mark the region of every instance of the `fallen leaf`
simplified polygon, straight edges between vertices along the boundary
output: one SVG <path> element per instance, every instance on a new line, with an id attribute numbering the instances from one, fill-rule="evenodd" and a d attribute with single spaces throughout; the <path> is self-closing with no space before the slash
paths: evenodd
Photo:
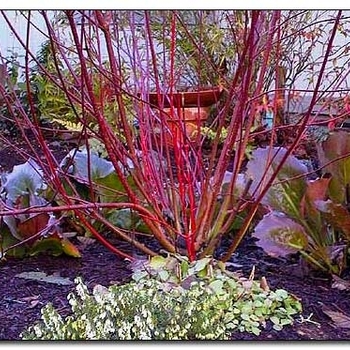
<path id="1" fill-rule="evenodd" d="M 270 289 L 268 285 L 267 281 L 265 277 L 262 277 L 260 281 L 260 287 L 265 291 L 269 291 Z"/>
<path id="2" fill-rule="evenodd" d="M 25 301 L 26 302 L 32 302 L 34 300 L 38 300 L 39 296 L 40 295 L 33 295 L 35 296 L 30 296 L 21 298 L 21 300 Z"/>
<path id="3" fill-rule="evenodd" d="M 29 308 L 33 308 L 37 306 L 39 304 L 41 304 L 39 300 L 34 300 L 30 302 Z"/>
<path id="4" fill-rule="evenodd" d="M 346 328 L 350 329 L 350 317 L 342 313 L 337 311 L 333 311 L 325 307 L 322 307 L 322 311 L 328 316 L 329 316 L 337 327 L 342 328 Z"/>
<path id="5" fill-rule="evenodd" d="M 80 236 L 78 236 L 77 239 L 79 242 L 79 249 L 83 250 L 87 248 L 89 246 L 95 243 L 96 241 L 96 239 L 88 237 Z"/>
<path id="6" fill-rule="evenodd" d="M 74 231 L 68 231 L 70 232 L 66 231 L 68 232 L 62 232 L 61 235 L 66 238 L 72 238 L 77 236 L 78 232 Z"/>
<path id="7" fill-rule="evenodd" d="M 29 271 L 30 272 L 25 272 L 15 275 L 15 277 L 44 282 L 56 284 L 61 285 L 70 285 L 74 283 L 67 278 L 62 277 L 53 275 L 47 275 L 47 274 L 43 272 Z"/>
<path id="8" fill-rule="evenodd" d="M 335 275 L 332 275 L 333 280 L 332 287 L 333 288 L 341 290 L 350 290 L 350 281 L 347 281 Z"/>

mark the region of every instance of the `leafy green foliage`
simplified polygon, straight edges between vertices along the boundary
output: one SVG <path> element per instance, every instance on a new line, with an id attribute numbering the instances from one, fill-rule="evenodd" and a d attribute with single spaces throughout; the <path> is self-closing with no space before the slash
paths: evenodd
<path id="1" fill-rule="evenodd" d="M 297 252 L 306 248 L 308 244 L 307 234 L 302 226 L 285 216 L 279 215 L 275 212 L 272 212 L 265 216 L 254 229 L 253 236 L 259 238 L 257 245 L 264 249 L 270 256 L 286 256 Z"/>
<path id="2" fill-rule="evenodd" d="M 99 285 L 95 286 L 91 295 L 80 278 L 76 279 L 76 294 L 71 293 L 68 297 L 73 313 L 64 319 L 50 303 L 42 309 L 42 322 L 31 326 L 21 335 L 22 339 L 29 340 L 39 339 L 44 340 L 171 340 L 230 339 L 232 332 L 245 331 L 258 335 L 267 322 L 271 321 L 275 330 L 281 330 L 283 326 L 292 324 L 294 316 L 302 311 L 301 302 L 281 288 L 271 292 L 267 285 L 263 287 L 259 282 L 243 278 L 225 269 L 225 265 L 208 257 L 191 263 L 184 257 L 179 256 L 165 258 L 157 255 L 148 262 L 144 262 L 135 272 L 132 281 L 124 285 L 113 285 L 108 288 Z"/>
<path id="3" fill-rule="evenodd" d="M 38 12 L 48 39 L 38 56 L 40 65 L 31 70 L 30 60 L 25 61 L 25 73 L 32 73 L 28 88 L 37 97 L 22 112 L 23 118 L 15 121 L 24 129 L 32 129 L 39 126 L 31 121 L 33 111 L 38 112 L 35 121 L 41 118 L 63 119 L 62 125 L 82 128 L 80 135 L 85 142 L 92 135 L 102 142 L 117 173 L 109 172 L 111 165 L 89 154 L 98 167 L 90 163 L 79 153 L 77 161 L 59 170 L 63 186 L 46 201 L 54 200 L 66 213 L 74 212 L 97 237 L 102 230 L 108 227 L 124 240 L 150 255 L 157 255 L 152 246 L 141 243 L 135 233 L 137 215 L 125 208 L 131 208 L 142 217 L 161 247 L 170 252 L 181 251 L 193 260 L 212 254 L 233 227 L 237 229 L 232 243 L 223 254 L 222 260 L 228 260 L 250 227 L 260 206 L 258 192 L 270 186 L 269 179 L 283 160 L 283 154 L 271 151 L 274 158 L 272 168 L 265 161 L 258 167 L 263 186 L 257 185 L 255 181 L 248 196 L 249 178 L 242 192 L 236 194 L 235 189 L 253 138 L 252 129 L 264 108 L 279 109 L 283 99 L 275 94 L 273 102 L 260 104 L 267 91 L 280 91 L 284 63 L 301 62 L 295 74 L 287 83 L 293 86 L 298 72 L 313 67 L 318 67 L 314 104 L 332 54 L 330 50 L 325 50 L 317 65 L 308 65 L 317 35 L 305 32 L 304 24 L 296 20 L 305 16 L 299 13 L 275 11 L 174 11 L 116 12 L 68 10 L 59 13 L 58 28 L 50 21 L 45 11 Z M 329 245 L 318 245 L 318 238 L 330 233 L 326 230 L 318 232 L 315 238 L 309 224 L 305 226 L 306 211 L 314 209 L 313 200 L 307 199 L 303 205 L 304 211 L 300 220 L 297 206 L 305 199 L 298 191 L 305 191 L 307 187 L 302 180 L 304 169 L 295 171 L 293 166 L 281 170 L 270 191 L 266 192 L 263 202 L 274 208 L 279 208 L 304 228 L 312 239 L 312 253 L 326 250 Z M 209 126 L 220 132 L 226 128 L 227 134 L 223 141 L 216 136 L 209 150 L 203 147 L 204 136 L 198 133 L 194 145 L 186 133 L 186 123 L 182 121 L 179 101 L 172 99 L 176 90 L 195 93 L 216 85 L 222 93 L 223 101 L 216 95 Z M 324 19 L 331 27 L 330 48 L 342 18 L 340 12 Z M 160 104 L 156 109 L 149 99 L 151 91 L 156 92 L 158 102 L 165 96 L 171 108 L 167 111 Z M 32 57 L 28 44 L 36 22 L 28 21 L 28 36 L 21 41 L 28 57 Z M 43 150 L 47 150 L 47 141 L 37 129 L 33 136 Z M 57 173 L 46 176 L 53 193 L 57 189 Z M 306 40 L 310 50 L 290 55 L 297 41 L 302 49 Z M 180 127 L 170 128 L 168 116 L 178 119 Z M 222 183 L 229 167 L 233 174 L 229 182 Z M 195 109 L 202 104 L 197 95 L 191 103 Z M 124 256 L 128 254 L 109 245 L 110 249 Z M 112 208 L 115 203 L 124 208 L 117 213 Z M 276 135 L 275 131 L 276 122 L 266 136 Z M 305 131 L 300 128 L 296 131 L 298 141 Z M 22 37 L 14 26 L 10 26 L 15 36 Z M 127 168 L 124 174 L 120 171 L 119 161 Z M 47 158 L 48 171 L 56 171 Z M 41 221 L 33 219 L 32 226 L 41 226 Z M 134 168 L 125 164 L 131 158 Z M 76 22 L 76 15 L 82 19 L 81 25 Z M 181 106 L 186 99 L 181 93 Z M 166 161 L 165 165 L 158 161 L 163 157 Z M 62 37 L 61 32 L 73 34 Z M 322 213 L 315 220 L 322 221 Z M 290 151 L 297 146 L 293 141 Z M 167 143 L 170 132 L 172 141 Z M 276 120 L 280 113 L 274 113 Z"/>
<path id="4" fill-rule="evenodd" d="M 307 174 L 307 170 L 306 166 L 293 156 L 289 156 L 283 165 L 266 194 L 263 198 L 261 203 L 275 210 L 281 211 L 292 217 L 298 217 L 298 203 L 300 203 L 306 188 L 305 178 L 299 176 Z M 252 152 L 252 159 L 248 162 L 246 176 L 253 180 L 250 189 L 252 196 L 257 197 L 261 189 L 269 181 L 285 155 L 288 149 L 276 147 L 258 148 Z"/>
<path id="5" fill-rule="evenodd" d="M 344 195 L 339 195 L 338 191 L 345 191 L 348 159 L 343 159 L 336 163 L 329 164 L 326 170 L 331 176 L 314 180 L 308 180 L 306 176 L 306 170 L 301 161 L 291 156 L 282 167 L 276 178 L 263 199 L 263 203 L 271 208 L 271 212 L 265 215 L 255 228 L 253 234 L 258 240 L 257 244 L 263 248 L 268 254 L 276 256 L 285 256 L 295 253 L 300 253 L 313 267 L 335 274 L 341 274 L 347 265 L 347 249 L 349 242 L 350 214 L 344 201 Z M 273 158 L 274 153 L 267 150 L 258 150 L 254 153 L 254 158 L 249 162 L 247 172 L 253 179 L 252 189 L 257 189 L 262 177 L 261 173 L 262 167 L 261 163 L 265 163 L 268 159 L 272 159 L 272 168 L 278 164 L 279 157 Z M 337 139 L 331 136 L 321 146 L 329 160 L 345 151 L 342 136 Z M 282 150 L 281 155 L 287 150 Z M 266 178 L 269 179 L 268 171 Z"/>
<path id="6" fill-rule="evenodd" d="M 76 247 L 66 238 L 60 234 L 58 223 L 53 215 L 45 212 L 39 213 L 25 213 L 14 215 L 8 215 L 3 217 L 3 223 L 7 226 L 1 225 L 1 258 L 6 254 L 20 257 L 28 254 L 33 255 L 43 251 L 50 251 L 54 255 L 58 255 L 65 253 L 72 256 L 79 257 L 80 255 Z M 15 210 L 47 205 L 48 203 L 44 196 L 46 186 L 43 180 L 43 174 L 36 162 L 31 159 L 25 163 L 14 167 L 12 172 L 8 174 L 2 174 L 3 182 L 1 188 L 1 199 L 6 206 Z"/>
<path id="7" fill-rule="evenodd" d="M 350 184 L 350 137 L 347 131 L 340 130 L 331 133 L 325 141 L 317 144 L 317 151 L 320 164 L 323 168 L 323 173 L 330 173 L 332 177 L 329 186 L 329 194 L 330 198 L 337 203 L 347 204 L 347 188 Z"/>
<path id="8" fill-rule="evenodd" d="M 66 169 L 68 173 L 74 181 L 75 187 L 81 198 L 84 198 L 89 201 L 93 200 L 97 202 L 104 203 L 121 202 L 127 199 L 124 188 L 119 177 L 116 173 L 113 164 L 109 161 L 98 155 L 93 152 L 88 152 L 85 150 L 80 151 L 72 150 L 62 161 L 60 165 L 62 169 Z M 144 224 L 139 215 L 129 209 L 121 209 L 119 210 L 106 208 L 101 210 L 101 214 L 111 223 L 115 226 L 127 230 L 141 229 L 141 231 L 147 231 Z M 94 198 L 91 198 L 90 184 L 93 183 L 94 193 Z M 130 175 L 127 180 L 132 187 L 133 181 Z M 99 225 L 99 229 L 102 230 L 103 226 Z"/>
<path id="9" fill-rule="evenodd" d="M 228 136 L 228 132 L 227 128 L 223 127 L 218 135 L 218 131 L 212 128 L 213 127 L 204 126 L 200 128 L 200 130 L 201 134 L 206 137 L 209 141 L 213 141 L 217 136 L 219 139 L 219 144 L 224 144 L 225 140 Z M 245 151 L 245 155 L 247 159 L 251 159 L 253 150 L 256 149 L 256 144 L 252 141 L 250 141 L 246 146 Z M 257 128 L 258 127 L 252 127 L 248 133 L 253 134 Z M 238 145 L 234 145 L 234 150 L 236 150 Z M 242 137 L 244 137 L 245 132 L 244 130 Z M 239 145 L 239 141 L 235 143 Z"/>

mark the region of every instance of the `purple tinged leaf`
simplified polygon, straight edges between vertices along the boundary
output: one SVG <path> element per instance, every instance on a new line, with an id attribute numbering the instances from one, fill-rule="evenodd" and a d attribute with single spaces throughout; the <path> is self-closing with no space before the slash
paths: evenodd
<path id="1" fill-rule="evenodd" d="M 280 215 L 274 211 L 264 216 L 264 217 L 255 228 L 252 236 L 259 239 L 256 243 L 259 247 L 263 248 L 266 253 L 272 256 L 277 256 L 284 257 L 297 252 L 303 249 L 308 245 L 308 241 L 306 233 L 301 225 L 283 215 Z"/>
<path id="2" fill-rule="evenodd" d="M 294 177 L 306 174 L 308 170 L 306 166 L 294 156 L 289 156 L 286 160 L 266 194 L 262 199 L 261 203 L 270 207 L 277 211 L 283 212 L 292 217 L 298 215 L 296 208 L 299 208 L 300 204 L 305 192 L 306 186 L 306 181 L 305 177 L 292 178 Z M 250 188 L 251 195 L 256 198 L 272 177 L 276 169 L 281 162 L 287 151 L 285 148 L 274 147 L 272 148 L 259 148 L 253 151 L 252 159 L 248 162 L 246 176 L 252 179 L 252 184 Z"/>
<path id="3" fill-rule="evenodd" d="M 330 184 L 330 198 L 336 202 L 343 203 L 345 199 L 345 186 L 350 183 L 350 134 L 345 131 L 341 130 L 336 132 L 331 133 L 327 140 L 317 145 L 317 150 L 319 161 L 325 172 L 331 173 L 332 177 Z"/>
<path id="4" fill-rule="evenodd" d="M 319 209 L 318 211 L 316 202 L 322 200 L 326 200 L 328 191 L 331 178 L 319 178 L 315 180 L 308 182 L 305 194 L 300 204 L 300 212 L 301 216 L 305 219 L 315 232 L 323 232 L 325 229 L 325 224 L 324 217 Z"/>
<path id="5" fill-rule="evenodd" d="M 350 317 L 342 312 L 336 311 L 331 310 L 331 309 L 324 305 L 322 305 L 322 310 L 327 316 L 331 318 L 337 328 L 343 328 L 350 329 Z"/>
<path id="6" fill-rule="evenodd" d="M 348 240 L 350 239 L 350 214 L 348 210 L 343 205 L 334 203 L 330 200 L 324 201 L 319 200 L 315 202 L 315 207 L 320 211 L 321 211 L 325 219 L 330 225 L 336 229 L 341 231 L 345 235 Z"/>

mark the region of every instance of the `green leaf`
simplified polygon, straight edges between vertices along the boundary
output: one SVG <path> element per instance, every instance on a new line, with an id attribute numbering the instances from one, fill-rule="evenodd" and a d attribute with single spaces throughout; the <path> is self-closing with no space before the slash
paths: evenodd
<path id="1" fill-rule="evenodd" d="M 187 261 L 181 261 L 180 267 L 181 269 L 181 275 L 182 279 L 186 277 L 187 277 L 189 269 L 189 262 Z"/>
<path id="2" fill-rule="evenodd" d="M 164 282 L 168 280 L 169 276 L 169 275 L 168 271 L 164 270 L 160 270 L 158 273 L 158 275 L 160 279 L 160 280 Z"/>
<path id="3" fill-rule="evenodd" d="M 280 320 L 277 316 L 274 316 L 270 317 L 270 319 L 275 325 L 279 325 L 280 324 Z"/>
<path id="4" fill-rule="evenodd" d="M 263 306 L 263 302 L 259 300 L 255 300 L 254 303 L 254 307 L 258 308 Z"/>
<path id="5" fill-rule="evenodd" d="M 265 311 L 263 307 L 259 308 L 257 308 L 254 310 L 254 314 L 259 318 L 261 318 L 265 313 Z"/>
<path id="6" fill-rule="evenodd" d="M 245 313 L 244 314 L 242 310 L 241 318 L 244 320 L 249 321 L 250 319 L 250 314 Z"/>
<path id="7" fill-rule="evenodd" d="M 159 270 L 165 267 L 166 263 L 166 258 L 165 258 L 162 256 L 153 256 L 150 261 L 149 264 L 150 267 L 156 270 Z"/>
<path id="8" fill-rule="evenodd" d="M 273 209 L 284 213 L 293 218 L 298 218 L 300 214 L 299 210 L 301 201 L 304 195 L 306 187 L 306 180 L 305 176 L 300 177 L 300 175 L 306 175 L 308 171 L 306 166 L 295 157 L 290 155 L 286 159 L 271 186 L 262 200 L 262 204 L 267 205 Z M 282 160 L 288 150 L 280 147 L 268 147 L 266 148 L 258 148 L 252 152 L 252 159 L 248 162 L 246 176 L 252 179 L 252 184 L 249 190 L 252 195 L 257 196 L 271 178 L 277 168 L 281 164 Z"/>
<path id="9" fill-rule="evenodd" d="M 13 167 L 13 171 L 5 176 L 5 181 L 3 187 L 6 193 L 6 197 L 13 203 L 17 202 L 17 198 L 26 194 L 36 194 L 45 187 L 43 180 L 43 174 L 39 166 L 34 160 L 30 159 L 30 160 L 23 164 L 17 165 Z"/>
<path id="10" fill-rule="evenodd" d="M 128 230 L 132 229 L 133 227 L 135 228 L 133 216 L 136 214 L 132 213 L 130 209 L 120 209 L 118 210 L 114 210 L 110 212 L 107 216 L 108 221 L 114 225 L 114 226 Z"/>
<path id="11" fill-rule="evenodd" d="M 222 294 L 224 293 L 223 286 L 224 284 L 222 280 L 216 280 L 212 281 L 209 285 L 209 287 L 217 294 Z"/>
<path id="12" fill-rule="evenodd" d="M 125 200 L 127 197 L 125 193 L 125 189 L 121 181 L 116 172 L 113 172 L 102 178 L 98 178 L 94 180 L 98 186 L 97 185 L 96 191 L 99 196 L 101 202 L 119 202 Z M 127 181 L 132 188 L 133 182 L 131 176 L 127 177 Z"/>
<path id="13" fill-rule="evenodd" d="M 289 325 L 292 324 L 292 319 L 281 319 L 280 322 L 281 326 Z"/>
<path id="14" fill-rule="evenodd" d="M 132 279 L 137 282 L 143 279 L 144 278 L 149 276 L 148 272 L 144 270 L 139 270 L 135 271 L 132 275 Z"/>
<path id="15" fill-rule="evenodd" d="M 251 327 L 251 332 L 257 336 L 259 336 L 261 332 L 261 330 L 257 327 Z"/>
<path id="16" fill-rule="evenodd" d="M 272 256 L 280 256 L 284 257 L 303 249 L 305 249 L 308 245 L 308 239 L 303 227 L 285 216 L 277 215 L 278 214 L 273 212 L 264 216 L 255 228 L 251 236 L 258 238 L 257 245 L 264 249 L 266 253 Z"/>
<path id="17" fill-rule="evenodd" d="M 278 331 L 281 331 L 283 327 L 282 326 L 278 324 L 274 324 L 273 326 L 273 330 L 274 329 Z"/>
<path id="18" fill-rule="evenodd" d="M 194 272 L 198 272 L 204 270 L 211 261 L 213 259 L 209 257 L 206 257 L 199 260 L 197 260 L 193 266 Z"/>
<path id="19" fill-rule="evenodd" d="M 54 256 L 58 256 L 62 254 L 63 252 L 63 248 L 60 240 L 54 237 L 48 237 L 50 238 L 46 238 L 36 241 L 35 243 L 32 247 L 30 251 L 30 255 L 33 256 L 43 252 L 47 252 Z"/>
<path id="20" fill-rule="evenodd" d="M 230 323 L 234 320 L 236 319 L 236 315 L 232 312 L 227 312 L 226 314 L 225 312 L 224 318 L 224 322 L 225 324 Z"/>
<path id="21" fill-rule="evenodd" d="M 237 324 L 233 322 L 228 322 L 230 323 L 226 323 L 226 328 L 230 330 L 233 330 L 237 328 Z"/>
<path id="22" fill-rule="evenodd" d="M 287 291 L 286 291 L 282 289 L 279 289 L 275 290 L 275 292 L 276 296 L 282 299 L 282 300 L 287 298 L 288 296 L 288 295 Z"/>
<path id="23" fill-rule="evenodd" d="M 231 290 L 234 291 L 237 289 L 237 283 L 234 279 L 230 278 L 231 279 L 227 279 L 226 282 Z"/>

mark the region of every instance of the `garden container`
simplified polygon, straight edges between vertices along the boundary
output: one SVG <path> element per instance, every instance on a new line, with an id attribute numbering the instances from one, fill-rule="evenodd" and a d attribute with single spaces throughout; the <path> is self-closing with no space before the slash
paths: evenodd
<path id="1" fill-rule="evenodd" d="M 154 92 L 149 93 L 147 97 L 150 104 L 159 114 L 159 121 L 165 121 L 169 132 L 165 132 L 165 141 L 170 145 L 171 145 L 178 141 L 183 142 L 186 137 L 193 143 L 200 129 L 204 124 L 208 117 L 212 106 L 217 103 L 223 90 L 219 87 L 210 87 L 212 88 L 201 89 L 194 91 L 180 91 L 170 94 L 166 94 Z"/>

